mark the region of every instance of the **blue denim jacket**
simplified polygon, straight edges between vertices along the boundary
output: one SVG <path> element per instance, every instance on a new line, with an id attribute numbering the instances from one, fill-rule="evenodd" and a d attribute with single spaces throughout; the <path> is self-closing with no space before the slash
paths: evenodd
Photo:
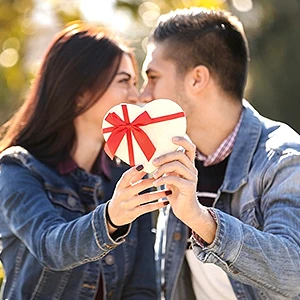
<path id="1" fill-rule="evenodd" d="M 6 281 L 2 287 L 2 299 L 16 300 L 33 299 L 50 299 L 81 300 L 94 299 L 98 286 L 101 272 L 104 285 L 105 299 L 157 299 L 156 293 L 154 259 L 152 223 L 150 214 L 144 215 L 132 223 L 127 230 L 114 239 L 109 235 L 106 223 L 105 212 L 106 201 L 110 198 L 116 182 L 125 169 L 111 165 L 113 182 L 99 176 L 89 174 L 79 168 L 67 175 L 60 175 L 57 171 L 39 162 L 24 149 L 20 147 L 13 147 L 4 151 L 0 157 L 0 231 L 1 253 L 0 257 L 6 271 Z M 87 212 L 83 203 L 88 200 L 98 205 L 93 211 Z"/>
<path id="2" fill-rule="evenodd" d="M 192 239 L 193 250 L 198 259 L 205 263 L 214 263 L 223 269 L 228 275 L 236 295 L 237 299 L 300 299 L 300 136 L 286 125 L 264 118 L 253 109 L 248 102 L 244 101 L 244 113 L 240 129 L 237 136 L 233 150 L 230 156 L 223 184 L 220 188 L 213 209 L 217 218 L 217 230 L 215 238 L 212 244 L 205 248 L 202 248 Z M 180 270 L 183 262 L 188 234 L 187 227 L 179 220 L 175 216 L 170 208 L 165 208 L 160 212 L 157 231 L 156 256 L 161 279 L 161 292 L 165 294 L 167 300 L 174 298 Z"/>

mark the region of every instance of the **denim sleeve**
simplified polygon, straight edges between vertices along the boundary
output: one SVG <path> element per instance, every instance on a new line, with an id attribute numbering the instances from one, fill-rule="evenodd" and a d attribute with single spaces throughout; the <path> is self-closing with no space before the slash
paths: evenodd
<path id="1" fill-rule="evenodd" d="M 151 212 L 142 216 L 137 219 L 138 225 L 138 241 L 136 257 L 133 271 L 130 277 L 130 280 L 123 292 L 123 296 L 122 299 L 139 300 L 149 300 L 158 298 L 157 294 L 156 277 L 155 265 L 154 256 L 154 234 L 152 231 L 152 219 Z"/>
<path id="2" fill-rule="evenodd" d="M 62 218 L 51 203 L 46 194 L 41 181 L 29 170 L 24 166 L 14 163 L 3 163 L 1 164 L 0 179 L 0 208 L 5 222 L 13 234 L 24 243 L 30 252 L 46 267 L 53 270 L 60 271 L 73 268 L 84 263 L 96 260 L 101 258 L 124 241 L 124 237 L 129 233 L 130 226 L 124 236 L 120 236 L 115 241 L 110 237 L 106 223 L 105 216 L 105 204 L 99 206 L 92 212 L 69 222 Z"/>
<path id="3" fill-rule="evenodd" d="M 215 239 L 211 245 L 203 248 L 193 241 L 194 252 L 200 261 L 214 263 L 223 269 L 230 276 L 236 280 L 260 289 L 265 290 L 290 298 L 297 296 L 300 292 L 299 280 L 300 276 L 300 162 L 300 155 L 287 155 L 274 157 L 271 164 L 266 170 L 259 184 L 259 191 L 256 193 L 261 195 L 260 209 L 264 220 L 263 228 L 260 230 L 237 219 L 217 209 L 213 209 L 217 219 L 217 230 Z"/>

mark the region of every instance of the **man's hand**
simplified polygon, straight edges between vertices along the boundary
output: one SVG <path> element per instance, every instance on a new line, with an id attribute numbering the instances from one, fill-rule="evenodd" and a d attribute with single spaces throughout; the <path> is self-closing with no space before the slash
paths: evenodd
<path id="1" fill-rule="evenodd" d="M 206 207 L 202 206 L 197 199 L 196 192 L 198 177 L 198 173 L 194 164 L 196 149 L 195 145 L 184 137 L 177 137 L 173 138 L 174 145 L 175 144 L 185 149 L 185 151 L 175 151 L 161 156 L 154 160 L 153 163 L 158 169 L 154 172 L 153 177 L 156 179 L 153 183 L 154 186 L 166 185 L 166 189 L 170 191 L 170 193 L 167 197 L 176 216 L 199 235 L 203 239 L 209 244 L 214 240 L 216 229 L 216 224 Z"/>

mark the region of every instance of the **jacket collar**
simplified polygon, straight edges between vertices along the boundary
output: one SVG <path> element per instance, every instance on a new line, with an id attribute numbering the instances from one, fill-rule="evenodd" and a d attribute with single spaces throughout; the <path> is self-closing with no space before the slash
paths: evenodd
<path id="1" fill-rule="evenodd" d="M 232 152 L 230 156 L 225 176 L 224 181 L 220 189 L 221 191 L 226 192 L 232 193 L 237 191 L 242 185 L 246 184 L 248 180 L 248 176 L 253 156 L 256 150 L 261 136 L 262 126 L 259 113 L 245 100 L 243 100 L 243 117 L 241 125 L 238 133 L 236 139 Z"/>

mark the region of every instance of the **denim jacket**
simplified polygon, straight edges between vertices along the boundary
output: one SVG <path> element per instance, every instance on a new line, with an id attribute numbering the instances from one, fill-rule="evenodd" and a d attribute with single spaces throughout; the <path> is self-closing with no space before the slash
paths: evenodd
<path id="1" fill-rule="evenodd" d="M 224 180 L 218 192 L 218 196 L 212 208 L 217 218 L 217 231 L 213 243 L 203 248 L 192 239 L 193 252 L 202 263 L 214 263 L 225 271 L 228 275 L 236 295 L 237 299 L 300 299 L 300 136 L 286 125 L 281 123 L 272 121 L 261 116 L 244 100 L 244 112 L 242 121 L 233 150 L 230 156 Z M 174 299 L 176 295 L 175 289 L 184 259 L 188 234 L 187 227 L 178 219 L 174 215 L 170 208 L 164 208 L 160 213 L 158 221 L 156 249 L 156 257 L 161 279 L 160 284 L 160 289 L 167 299 Z"/>
<path id="2" fill-rule="evenodd" d="M 125 169 L 111 164 L 112 181 L 86 172 L 79 168 L 66 175 L 61 175 L 54 169 L 41 163 L 21 147 L 11 147 L 3 152 L 0 157 L 0 240 L 1 252 L 0 257 L 5 269 L 6 277 L 2 287 L 2 299 L 16 300 L 39 299 L 43 300 L 50 299 L 80 300 L 94 299 L 99 285 L 100 273 L 104 284 L 104 299 L 156 299 L 155 275 L 152 225 L 151 214 L 142 215 L 115 238 L 109 235 L 106 223 L 105 210 L 107 200 L 111 197 L 116 182 Z M 95 202 L 96 208 L 89 212 L 84 204 L 87 200 Z"/>

